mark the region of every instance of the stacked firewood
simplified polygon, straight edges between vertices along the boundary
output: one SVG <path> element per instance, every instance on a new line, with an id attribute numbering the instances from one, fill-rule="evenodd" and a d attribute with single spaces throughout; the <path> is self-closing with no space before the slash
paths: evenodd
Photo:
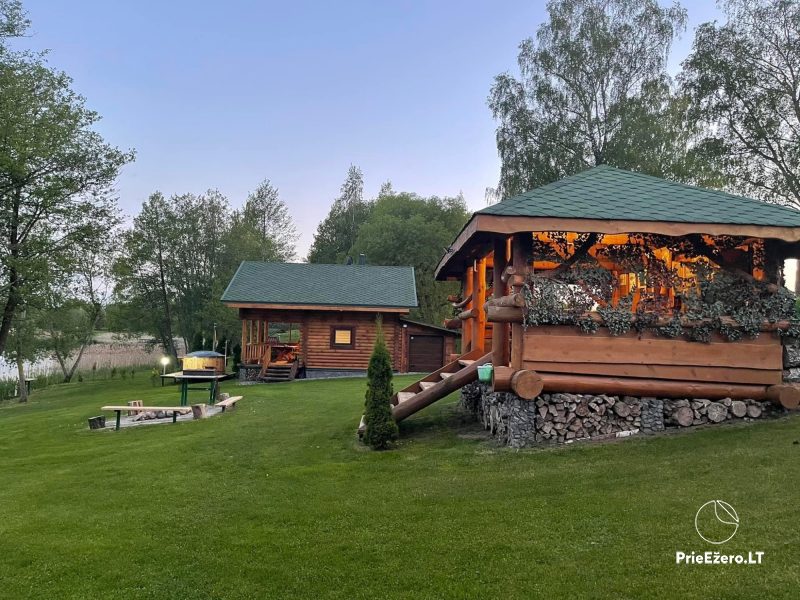
<path id="1" fill-rule="evenodd" d="M 542 441 L 563 441 L 614 434 L 624 431 L 634 432 L 641 427 L 641 406 L 637 399 L 627 397 L 623 398 L 603 395 L 551 394 L 549 400 L 542 396 L 535 401 L 537 406 L 536 429 Z"/>
<path id="2" fill-rule="evenodd" d="M 710 423 L 717 423 L 738 418 L 760 418 L 768 404 L 749 399 L 743 400 L 733 400 L 729 398 L 716 401 L 701 399 L 691 400 L 685 399 L 665 401 L 664 408 L 665 423 L 672 426 L 685 427 Z"/>
<path id="3" fill-rule="evenodd" d="M 719 400 L 697 399 L 669 399 L 649 397 L 573 394 L 564 393 L 542 394 L 533 401 L 524 400 L 510 393 L 496 393 L 486 384 L 475 383 L 462 387 L 461 407 L 476 417 L 497 439 L 514 448 L 539 444 L 571 442 L 586 439 L 600 440 L 642 433 L 655 433 L 667 429 L 719 423 L 724 421 L 755 419 L 782 410 L 769 403 L 750 399 L 738 400 L 727 398 Z"/>

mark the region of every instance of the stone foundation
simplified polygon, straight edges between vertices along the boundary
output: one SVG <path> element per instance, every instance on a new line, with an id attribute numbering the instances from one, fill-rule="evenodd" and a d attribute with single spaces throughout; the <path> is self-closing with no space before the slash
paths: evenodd
<path id="1" fill-rule="evenodd" d="M 640 433 L 651 434 L 670 428 L 679 428 L 727 421 L 755 419 L 781 410 L 768 403 L 754 400 L 733 400 L 727 398 L 720 401 L 621 396 L 573 394 L 543 394 L 530 402 L 510 393 L 494 393 L 487 384 L 473 383 L 462 387 L 460 406 L 472 414 L 502 443 L 515 448 L 588 439 L 595 440 L 623 437 Z"/>

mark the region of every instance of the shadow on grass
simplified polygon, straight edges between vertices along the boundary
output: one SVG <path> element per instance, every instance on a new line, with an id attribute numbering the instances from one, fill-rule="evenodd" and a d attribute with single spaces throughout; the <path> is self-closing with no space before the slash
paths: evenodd
<path id="1" fill-rule="evenodd" d="M 486 441 L 492 441 L 490 434 L 470 415 L 453 402 L 442 405 L 428 408 L 406 420 L 400 423 L 400 440 L 427 441 L 444 437 L 451 439 L 464 439 Z"/>

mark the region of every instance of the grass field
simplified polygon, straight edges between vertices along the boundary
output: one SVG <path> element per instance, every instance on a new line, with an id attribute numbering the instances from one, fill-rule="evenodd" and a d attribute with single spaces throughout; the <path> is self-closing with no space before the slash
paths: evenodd
<path id="1" fill-rule="evenodd" d="M 800 589 L 800 501 L 800 418 L 619 442 L 516 452 L 494 446 L 457 415 L 453 397 L 404 422 L 398 449 L 382 454 L 363 450 L 354 439 L 365 383 L 358 379 L 223 388 L 246 396 L 237 411 L 209 420 L 105 432 L 88 432 L 85 421 L 103 405 L 137 398 L 167 406 L 178 401 L 177 387 L 153 388 L 145 375 L 135 379 L 89 382 L 54 387 L 36 394 L 28 406 L 4 404 L 0 410 L 0 598 L 23 598 L 796 598 Z M 724 499 L 736 508 L 742 523 L 736 536 L 722 547 L 705 544 L 692 525 L 698 506 L 711 499 Z M 763 565 L 675 565 L 675 551 L 765 552 Z"/>

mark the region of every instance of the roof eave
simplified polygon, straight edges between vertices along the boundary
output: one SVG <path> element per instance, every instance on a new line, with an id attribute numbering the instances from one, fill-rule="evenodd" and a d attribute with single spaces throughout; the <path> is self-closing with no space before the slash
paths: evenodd
<path id="1" fill-rule="evenodd" d="M 285 303 L 263 302 L 247 300 L 229 300 L 221 301 L 230 308 L 250 308 L 272 310 L 314 310 L 330 312 L 344 312 L 348 311 L 357 312 L 390 312 L 407 313 L 417 306 L 397 305 L 390 306 L 376 305 L 325 304 L 299 303 Z"/>
<path id="2" fill-rule="evenodd" d="M 469 247 L 471 241 L 480 233 L 511 235 L 515 233 L 539 231 L 567 231 L 581 233 L 595 232 L 608 234 L 631 233 L 653 233 L 677 237 L 692 234 L 725 235 L 735 235 L 768 239 L 776 239 L 791 243 L 800 243 L 800 227 L 790 226 L 785 227 L 774 225 L 752 225 L 717 223 L 701 223 L 666 221 L 643 221 L 524 216 L 512 216 L 475 213 L 452 243 L 449 252 L 440 260 L 435 272 L 435 279 L 443 280 L 450 276 L 449 266 L 462 254 L 462 250 Z"/>

